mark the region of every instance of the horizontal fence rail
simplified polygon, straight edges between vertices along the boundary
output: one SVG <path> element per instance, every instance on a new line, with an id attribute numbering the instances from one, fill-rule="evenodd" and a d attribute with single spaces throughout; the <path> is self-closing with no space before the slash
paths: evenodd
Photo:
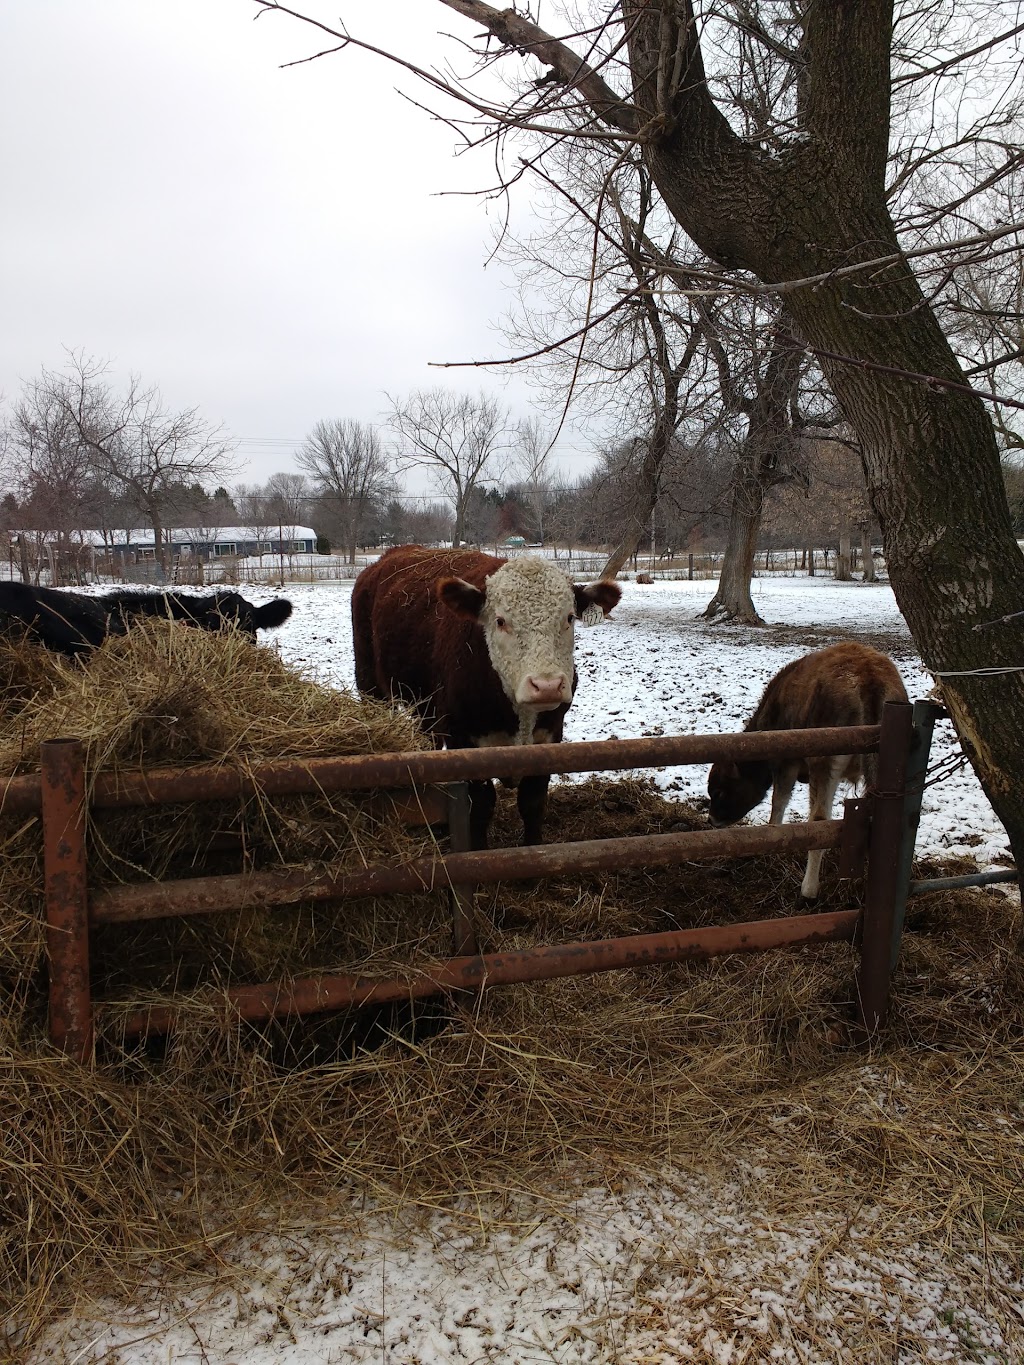
<path id="1" fill-rule="evenodd" d="M 270 985 L 229 987 L 219 998 L 243 1019 L 252 1021 L 329 1011 L 341 1008 L 398 1002 L 455 990 L 477 990 L 487 987 L 561 978 L 580 974 L 706 958 L 732 952 L 754 952 L 771 948 L 852 940 L 860 919 L 858 909 L 740 924 L 556 945 L 452 959 L 426 968 L 410 979 L 377 980 L 350 975 L 326 975 Z M 153 1006 L 141 1008 L 117 1020 L 117 1027 L 125 1037 L 167 1032 L 181 1013 L 181 1006 Z"/>
<path id="2" fill-rule="evenodd" d="M 286 905 L 298 902 L 429 892 L 464 883 L 487 883 L 641 867 L 669 866 L 683 862 L 766 853 L 789 853 L 837 847 L 841 841 L 845 822 L 830 820 L 776 827 L 740 828 L 603 839 L 551 845 L 455 853 L 442 857 L 421 857 L 399 866 L 384 866 L 337 876 L 315 876 L 307 872 L 257 873 L 115 887 L 94 894 L 89 904 L 92 922 L 118 922 Z"/>
<path id="3" fill-rule="evenodd" d="M 1019 883 L 1019 873 L 1015 870 L 1003 870 L 913 881 L 909 885 L 906 896 L 911 897 L 936 891 L 981 887 L 1002 883 Z"/>
<path id="4" fill-rule="evenodd" d="M 400 787 L 474 779 L 503 778 L 765 759 L 807 758 L 835 754 L 861 755 L 879 750 L 880 726 L 864 726 L 731 734 L 716 736 L 674 736 L 453 750 L 433 750 L 381 755 L 265 761 L 246 769 L 214 765 L 97 775 L 89 788 L 89 803 L 96 808 L 115 808 L 183 802 L 223 800 L 258 793 L 268 795 Z M 41 807 L 41 778 L 34 774 L 12 778 L 0 788 L 0 813 L 29 813 Z"/>

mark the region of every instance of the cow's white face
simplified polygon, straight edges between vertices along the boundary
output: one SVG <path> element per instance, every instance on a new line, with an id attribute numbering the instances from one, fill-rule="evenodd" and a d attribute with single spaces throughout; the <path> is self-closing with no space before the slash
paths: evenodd
<path id="1" fill-rule="evenodd" d="M 517 710 L 548 711 L 572 701 L 574 624 L 578 611 L 595 600 L 608 612 L 618 599 L 619 589 L 612 583 L 599 583 L 586 588 L 574 587 L 551 562 L 536 557 L 508 561 L 486 579 L 483 592 L 460 579 L 445 580 L 438 589 L 441 600 L 458 614 L 476 619 L 483 629 L 490 660 L 507 695 Z"/>

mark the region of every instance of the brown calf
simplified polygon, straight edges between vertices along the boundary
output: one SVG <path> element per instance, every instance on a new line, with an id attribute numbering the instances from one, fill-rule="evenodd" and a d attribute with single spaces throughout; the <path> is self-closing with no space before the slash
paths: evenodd
<path id="1" fill-rule="evenodd" d="M 816 651 L 784 667 L 768 684 L 755 712 L 744 728 L 749 732 L 880 724 L 884 703 L 907 700 L 906 690 L 891 659 L 872 648 L 852 640 Z M 708 781 L 711 823 L 717 826 L 735 823 L 755 807 L 773 788 L 770 824 L 781 824 L 796 781 L 809 781 L 810 820 L 829 819 L 838 784 L 844 780 L 856 784 L 862 777 L 869 786 L 874 777 L 875 755 L 859 756 L 829 756 L 798 760 L 719 762 L 712 766 Z M 810 851 L 800 894 L 809 900 L 817 897 L 823 850 Z"/>

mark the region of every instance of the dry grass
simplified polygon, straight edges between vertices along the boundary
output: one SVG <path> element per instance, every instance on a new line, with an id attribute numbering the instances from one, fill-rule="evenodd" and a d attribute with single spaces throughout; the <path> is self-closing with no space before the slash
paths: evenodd
<path id="1" fill-rule="evenodd" d="M 779 1216 L 877 1206 L 876 1236 L 907 1222 L 951 1243 L 979 1240 L 1019 1256 L 1024 1243 L 1024 962 L 1018 952 L 1020 909 L 1000 891 L 935 894 L 916 907 L 896 978 L 892 1024 L 875 1056 L 849 1045 L 854 954 L 845 944 L 496 989 L 480 998 L 249 1027 L 228 1020 L 217 1002 L 220 984 L 330 968 L 379 972 L 447 951 L 446 907 L 428 897 L 103 928 L 93 936 L 96 995 L 125 1002 L 190 992 L 183 1025 L 168 1042 L 126 1049 L 118 1038 L 118 1007 L 105 1012 L 97 1069 L 85 1071 L 52 1054 L 44 1038 L 44 1003 L 32 940 L 40 909 L 29 873 L 38 830 L 8 831 L 0 926 L 4 1003 L 0 1016 L 0 1287 L 10 1311 L 12 1356 L 83 1283 L 129 1289 L 155 1260 L 172 1271 L 215 1263 L 219 1240 L 254 1227 L 265 1200 L 368 1191 L 389 1204 L 482 1200 L 578 1177 L 610 1180 L 666 1164 L 707 1172 L 742 1151 L 772 1165 Z M 210 758 L 243 763 L 259 757 L 411 747 L 409 722 L 296 678 L 270 654 L 237 641 L 166 629 L 105 647 L 93 667 L 21 708 L 0 745 L 7 771 L 30 764 L 33 744 L 46 735 L 81 733 L 99 767 Z M 482 945 L 495 948 L 793 913 L 803 859 L 775 858 L 498 887 L 477 898 Z M 331 853 L 360 858 L 405 851 L 409 834 L 372 823 L 366 810 L 280 803 L 254 810 L 219 810 L 218 828 L 244 832 L 246 866 Z M 704 818 L 634 779 L 554 787 L 548 837 L 568 840 L 701 826 Z M 134 861 L 153 875 L 183 875 L 190 842 L 211 827 L 208 808 L 197 808 L 168 829 L 98 827 L 95 878 L 122 877 Z M 511 796 L 500 800 L 495 841 L 513 843 L 517 829 Z M 845 905 L 851 889 L 826 876 L 823 909 Z"/>

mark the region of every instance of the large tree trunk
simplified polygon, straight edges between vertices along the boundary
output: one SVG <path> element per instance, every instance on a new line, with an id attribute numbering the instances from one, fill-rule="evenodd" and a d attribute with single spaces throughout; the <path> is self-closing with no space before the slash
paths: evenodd
<path id="1" fill-rule="evenodd" d="M 863 566 L 863 582 L 876 582 L 876 577 L 870 525 L 863 523 L 860 528 L 861 536 L 861 554 Z"/>
<path id="2" fill-rule="evenodd" d="M 645 453 L 629 505 L 624 509 L 625 525 L 621 538 L 609 554 L 599 577 L 612 580 L 631 557 L 635 556 L 657 504 L 660 473 L 675 430 L 675 406 L 671 404 L 659 413 L 651 436 L 646 445 Z"/>
<path id="3" fill-rule="evenodd" d="M 851 581 L 852 577 L 852 547 L 851 530 L 848 522 L 845 517 L 841 520 L 839 534 L 839 543 L 835 569 L 835 579 L 839 581 Z"/>
<path id="4" fill-rule="evenodd" d="M 765 490 L 749 460 L 741 455 L 732 485 L 728 534 L 717 590 L 702 615 L 709 621 L 720 619 L 751 625 L 766 625 L 752 603 L 751 584 L 764 503 Z"/>
<path id="5" fill-rule="evenodd" d="M 646 529 L 646 523 L 638 515 L 635 519 L 630 515 L 623 535 L 609 553 L 600 573 L 601 579 L 614 579 L 628 561 L 636 557 L 641 539 Z M 649 499 L 648 520 L 654 508 L 656 499 L 653 495 Z"/>

